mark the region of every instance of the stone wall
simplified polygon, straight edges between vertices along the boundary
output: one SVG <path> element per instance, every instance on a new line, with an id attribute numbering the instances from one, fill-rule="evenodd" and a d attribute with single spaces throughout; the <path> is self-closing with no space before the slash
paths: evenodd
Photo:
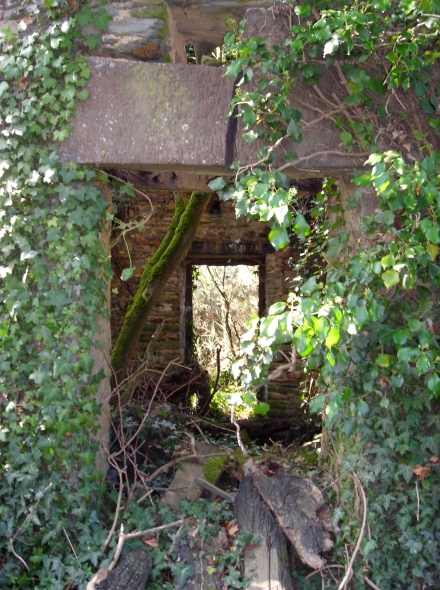
<path id="1" fill-rule="evenodd" d="M 103 4 L 102 0 L 92 0 L 87 4 L 92 8 L 103 7 L 113 17 L 105 34 L 91 26 L 85 27 L 84 34 L 100 34 L 103 42 L 92 52 L 96 56 L 101 56 L 158 62 L 186 63 L 185 44 L 192 44 L 199 52 L 208 54 L 216 47 L 220 45 L 227 30 L 226 19 L 231 17 L 239 20 L 243 18 L 247 7 L 270 7 L 273 2 L 266 0 L 252 0 L 248 2 L 232 2 L 228 0 L 176 0 L 140 0 L 110 1 Z M 42 0 L 31 0 L 25 8 L 21 0 L 4 0 L 0 5 L 0 28 L 11 27 L 14 32 L 22 20 L 30 25 L 39 12 Z"/>
<path id="2" fill-rule="evenodd" d="M 219 202 L 215 196 L 203 217 L 187 260 L 172 276 L 149 321 L 137 353 L 142 357 L 151 335 L 163 319 L 164 326 L 156 346 L 156 363 L 162 367 L 175 358 L 181 361 L 185 360 L 185 327 L 183 322 L 185 299 L 185 264 L 233 264 L 237 260 L 254 264 L 262 261 L 266 263 L 265 289 L 264 296 L 266 307 L 286 296 L 290 277 L 289 260 L 295 255 L 293 246 L 281 252 L 274 252 L 267 239 L 268 230 L 267 225 L 259 222 L 247 222 L 244 218 L 236 219 L 233 202 Z M 120 214 L 125 222 L 150 217 L 142 230 L 126 234 L 126 243 L 120 238 L 112 250 L 114 273 L 111 311 L 113 339 L 117 336 L 129 299 L 135 293 L 144 264 L 156 250 L 165 234 L 174 210 L 174 192 L 149 193 L 153 207 L 153 213 L 147 200 L 137 200 L 136 204 L 121 209 Z M 123 282 L 120 277 L 123 269 L 130 266 L 130 257 L 134 268 L 134 277 Z M 118 239 L 118 232 L 114 232 L 113 243 Z"/>
<path id="3" fill-rule="evenodd" d="M 263 289 L 259 292 L 262 299 L 261 313 L 265 313 L 274 302 L 286 299 L 292 277 L 292 263 L 297 257 L 297 244 L 293 241 L 290 247 L 280 252 L 275 252 L 267 239 L 269 229 L 264 222 L 248 222 L 245 218 L 236 219 L 233 202 L 220 201 L 214 194 L 196 232 L 196 237 L 185 261 L 174 273 L 149 319 L 136 353 L 136 363 L 143 359 L 154 332 L 161 326 L 155 345 L 152 366 L 161 371 L 172 361 L 183 363 L 188 360 L 188 339 L 186 334 L 188 314 L 187 303 L 187 265 L 208 264 L 232 264 L 237 263 L 260 264 L 261 281 Z M 135 293 L 144 264 L 156 250 L 165 234 L 173 214 L 175 199 L 174 191 L 149 191 L 144 198 L 140 196 L 120 208 L 119 215 L 124 222 L 145 218 L 146 222 L 140 231 L 129 232 L 126 236 L 126 244 L 119 236 L 118 231 L 114 231 L 112 255 L 114 270 L 112 285 L 111 315 L 113 339 L 117 337 L 130 297 Z M 286 373 L 269 387 L 269 400 L 273 414 L 288 415 L 301 404 L 302 374 L 299 370 L 292 373 Z M 120 277 L 123 269 L 130 266 L 130 258 L 135 275 L 127 281 L 122 281 Z M 302 190 L 300 195 L 313 195 L 318 185 L 311 183 L 311 190 Z M 281 355 L 277 362 L 286 362 Z"/>
<path id="4" fill-rule="evenodd" d="M 240 20 L 249 7 L 272 7 L 272 1 L 232 2 L 228 0 L 168 0 L 131 0 L 104 4 L 112 19 L 105 34 L 87 27 L 85 34 L 100 34 L 103 42 L 93 52 L 94 58 L 89 62 L 92 72 L 89 88 L 90 97 L 78 110 L 86 106 L 86 112 L 75 119 L 73 137 L 62 145 L 59 159 L 98 164 L 139 185 L 146 179 L 148 186 L 175 188 L 179 190 L 205 187 L 208 179 L 228 171 L 235 148 L 229 141 L 230 121 L 224 121 L 233 91 L 233 82 L 224 78 L 222 69 L 186 65 L 185 44 L 192 44 L 200 53 L 208 53 L 222 42 L 228 16 Z M 295 244 L 281 252 L 274 252 L 267 239 L 268 229 L 265 224 L 236 219 L 232 202 L 219 202 L 214 197 L 199 227 L 186 264 L 201 264 L 216 260 L 223 264 L 228 260 L 261 264 L 264 288 L 260 292 L 262 314 L 273 302 L 285 299 L 291 277 L 289 261 L 296 256 Z M 141 231 L 127 233 L 125 242 L 114 232 L 112 254 L 114 273 L 111 302 L 111 324 L 113 341 L 117 334 L 130 298 L 136 291 L 143 265 L 159 245 L 173 214 L 174 194 L 171 190 L 155 191 L 119 207 L 118 215 L 126 222 L 144 216 L 148 218 Z M 187 274 L 185 263 L 171 277 L 145 328 L 137 353 L 142 359 L 154 333 L 161 326 L 154 351 L 155 366 L 161 370 L 172 360 L 185 361 L 187 342 L 185 331 L 187 314 L 185 297 Z M 270 386 L 269 399 L 273 409 L 282 414 L 297 408 L 300 402 L 301 372 L 287 374 Z M 22 20 L 32 29 L 38 30 L 38 12 L 42 0 L 31 1 L 24 11 L 21 2 L 5 0 L 0 7 L 0 29 L 9 26 L 15 32 Z M 171 122 L 180 121 L 180 126 L 171 125 L 170 138 L 164 134 L 163 123 L 150 104 L 171 109 Z M 92 128 L 96 121 L 104 128 L 104 146 L 95 153 L 87 144 L 102 135 L 102 130 Z M 135 270 L 133 278 L 125 282 L 120 279 L 121 271 L 132 264 Z M 121 128 L 114 131 L 116 149 L 110 154 L 110 134 L 119 121 Z M 152 167 L 141 164 L 146 154 L 151 157 L 159 150 Z M 183 107 L 196 120 L 189 125 L 179 112 Z M 174 95 L 176 90 L 190 88 L 187 99 Z M 75 133 L 85 129 L 88 137 L 75 140 Z M 91 0 L 90 7 L 101 7 L 101 0 Z M 102 104 L 110 96 L 108 113 Z M 158 80 L 154 96 L 151 80 Z M 168 88 L 170 92 L 168 99 L 163 98 Z M 163 125 L 154 132 L 154 125 Z M 136 149 L 141 153 L 137 162 Z M 94 99 L 98 110 L 93 110 Z M 163 158 L 160 149 L 167 153 Z"/>

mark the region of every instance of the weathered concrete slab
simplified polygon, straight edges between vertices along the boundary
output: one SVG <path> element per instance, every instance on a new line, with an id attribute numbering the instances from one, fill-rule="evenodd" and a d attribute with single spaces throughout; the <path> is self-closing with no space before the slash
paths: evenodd
<path id="1" fill-rule="evenodd" d="M 193 502 L 199 499 L 201 495 L 201 488 L 196 482 L 197 478 L 204 478 L 203 467 L 208 459 L 201 459 L 182 462 L 176 472 L 170 485 L 170 491 L 165 492 L 161 500 L 161 505 L 168 505 L 175 508 L 183 498 Z M 218 448 L 209 444 L 201 442 L 196 442 L 195 447 L 197 454 L 202 456 L 212 454 L 218 452 Z"/>
<path id="2" fill-rule="evenodd" d="M 256 146 L 242 141 L 240 129 L 236 130 L 234 119 L 225 120 L 234 91 L 233 81 L 224 77 L 224 70 L 220 68 L 179 64 L 152 64 L 102 58 L 90 58 L 89 63 L 92 74 L 88 84 L 90 95 L 87 101 L 79 104 L 71 136 L 61 145 L 60 156 L 62 162 L 71 160 L 81 163 L 154 172 L 167 171 L 177 177 L 186 174 L 185 185 L 178 188 L 193 188 L 188 174 L 193 176 L 194 188 L 200 188 L 209 178 L 218 175 L 231 175 L 230 165 L 236 156 L 243 165 L 255 161 Z M 338 149 L 340 132 L 328 120 L 305 128 L 303 143 L 291 147 L 296 150 L 301 162 L 285 171 L 293 177 L 316 177 L 331 174 L 339 176 L 352 168 L 351 158 L 334 155 L 333 151 Z M 292 94 L 292 104 L 302 111 L 305 123 L 316 117 L 309 87 L 298 81 Z"/>
<path id="3" fill-rule="evenodd" d="M 79 104 L 71 135 L 61 147 L 60 156 L 62 161 L 73 160 L 80 163 L 97 163 L 107 166 L 115 166 L 149 170 L 190 170 L 215 174 L 224 170 L 228 161 L 232 161 L 232 153 L 228 154 L 228 122 L 224 119 L 233 93 L 233 82 L 223 77 L 223 69 L 179 64 L 151 64 L 101 58 L 90 58 L 89 63 L 92 74 L 88 85 L 89 97 L 84 103 Z"/>

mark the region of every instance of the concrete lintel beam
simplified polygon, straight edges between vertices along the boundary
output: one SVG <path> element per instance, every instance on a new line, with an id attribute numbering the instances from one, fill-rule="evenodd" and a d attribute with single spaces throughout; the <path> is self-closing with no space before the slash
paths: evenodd
<path id="1" fill-rule="evenodd" d="M 171 170 L 177 169 L 217 171 L 225 167 L 228 158 L 225 138 L 228 130 L 228 123 L 225 119 L 229 102 L 233 94 L 233 81 L 223 79 L 223 70 L 204 66 L 191 66 L 184 64 L 156 64 L 101 58 L 89 58 L 91 77 L 88 84 L 89 98 L 78 105 L 71 135 L 61 146 L 60 157 L 62 161 L 72 160 L 81 163 L 97 163 L 104 166 L 125 167 L 144 170 Z"/>
<path id="2" fill-rule="evenodd" d="M 91 77 L 88 84 L 89 98 L 78 105 L 71 135 L 60 147 L 60 160 L 88 164 L 95 164 L 108 168 L 121 168 L 153 172 L 167 172 L 180 176 L 187 173 L 190 186 L 194 177 L 199 189 L 201 177 L 231 176 L 230 165 L 236 156 L 243 165 L 255 161 L 255 144 L 247 144 L 241 140 L 241 132 L 236 130 L 232 119 L 226 119 L 234 89 L 233 81 L 225 77 L 223 68 L 179 64 L 155 64 L 103 58 L 90 58 Z M 341 176 L 352 168 L 351 158 L 343 158 L 332 153 L 339 145 L 339 131 L 326 121 L 305 131 L 302 144 L 288 147 L 296 150 L 302 162 L 296 167 L 290 166 L 285 172 L 293 178 L 315 177 L 328 175 Z M 298 106 L 304 112 L 303 105 L 308 103 L 309 88 L 297 82 L 291 100 L 300 99 Z"/>

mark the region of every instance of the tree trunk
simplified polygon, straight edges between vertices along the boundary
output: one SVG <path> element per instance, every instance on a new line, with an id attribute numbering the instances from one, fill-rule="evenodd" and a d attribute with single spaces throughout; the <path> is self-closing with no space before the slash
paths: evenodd
<path id="1" fill-rule="evenodd" d="M 186 255 L 192 243 L 198 223 L 211 196 L 209 193 L 193 192 L 187 206 L 181 197 L 176 203 L 174 215 L 166 234 L 157 251 L 145 265 L 137 292 L 130 303 L 121 329 L 115 344 L 111 359 L 114 372 L 117 378 L 123 378 L 129 362 L 138 342 L 150 312 L 171 275 Z"/>

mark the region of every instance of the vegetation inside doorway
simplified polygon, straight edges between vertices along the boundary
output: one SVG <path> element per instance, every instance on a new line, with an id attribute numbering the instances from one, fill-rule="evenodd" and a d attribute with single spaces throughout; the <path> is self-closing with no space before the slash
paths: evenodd
<path id="1" fill-rule="evenodd" d="M 241 401 L 241 392 L 231 374 L 231 364 L 239 353 L 241 336 L 247 331 L 249 318 L 260 315 L 264 306 L 264 279 L 262 265 L 246 263 L 234 264 L 229 260 L 222 263 L 217 261 L 213 264 L 191 265 L 191 287 L 188 324 L 190 335 L 191 353 L 196 361 L 207 371 L 211 385 L 211 405 L 215 410 L 226 411 L 235 397 Z M 249 415 L 250 407 L 243 410 L 245 415 Z"/>

